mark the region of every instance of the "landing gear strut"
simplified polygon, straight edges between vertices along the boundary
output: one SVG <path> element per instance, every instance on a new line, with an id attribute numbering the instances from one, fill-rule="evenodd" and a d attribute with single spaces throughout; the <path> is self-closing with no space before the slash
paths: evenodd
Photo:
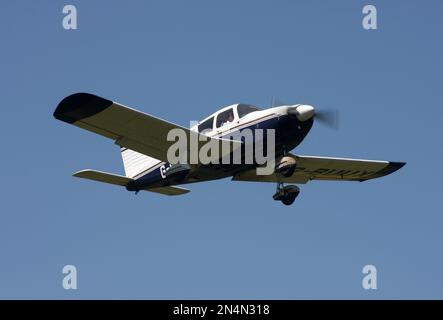
<path id="1" fill-rule="evenodd" d="M 273 199 L 277 201 L 281 201 L 284 205 L 289 205 L 293 204 L 296 198 L 300 192 L 300 190 L 297 186 L 293 185 L 284 186 L 284 184 L 280 182 L 278 183 L 277 184 L 277 190 L 275 194 L 273 195 Z"/>

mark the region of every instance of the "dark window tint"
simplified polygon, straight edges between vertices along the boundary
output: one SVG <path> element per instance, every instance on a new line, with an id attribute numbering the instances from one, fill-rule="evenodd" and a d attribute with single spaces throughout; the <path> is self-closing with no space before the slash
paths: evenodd
<path id="1" fill-rule="evenodd" d="M 252 105 L 243 104 L 239 104 L 237 107 L 237 111 L 238 111 L 239 118 L 241 118 L 250 113 L 256 111 L 260 110 L 260 109 Z"/>
<path id="2" fill-rule="evenodd" d="M 200 133 L 204 131 L 211 131 L 213 128 L 213 123 L 214 117 L 211 117 L 211 118 L 205 121 L 199 125 L 198 126 L 198 130 Z"/>

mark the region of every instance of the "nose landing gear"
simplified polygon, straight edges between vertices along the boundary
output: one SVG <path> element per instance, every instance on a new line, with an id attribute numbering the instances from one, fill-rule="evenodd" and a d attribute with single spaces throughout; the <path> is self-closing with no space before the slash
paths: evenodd
<path id="1" fill-rule="evenodd" d="M 277 183 L 277 190 L 275 194 L 273 195 L 273 199 L 277 201 L 281 201 L 284 205 L 289 205 L 293 204 L 296 198 L 300 192 L 300 190 L 297 186 L 293 185 L 284 186 L 283 183 Z"/>

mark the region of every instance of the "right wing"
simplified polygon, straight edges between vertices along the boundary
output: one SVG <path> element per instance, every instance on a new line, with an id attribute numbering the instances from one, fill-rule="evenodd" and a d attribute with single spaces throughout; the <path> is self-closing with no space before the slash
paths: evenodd
<path id="1" fill-rule="evenodd" d="M 241 146 L 241 142 L 215 138 L 211 138 L 202 135 L 196 132 L 192 132 L 188 129 L 117 103 L 88 93 L 77 93 L 67 97 L 61 101 L 54 112 L 55 118 L 101 135 L 114 140 L 116 144 L 163 161 L 168 162 L 167 154 L 169 147 L 175 143 L 175 141 L 167 141 L 167 136 L 170 131 L 174 129 L 181 129 L 186 134 L 187 142 L 186 146 L 187 150 L 188 160 L 191 153 L 190 138 L 191 134 L 195 135 L 195 139 L 197 139 L 199 148 L 209 140 L 217 143 L 219 147 L 219 151 L 220 159 L 227 154 L 222 153 L 227 150 L 231 151 Z"/>
<path id="2" fill-rule="evenodd" d="M 286 155 L 292 157 L 296 160 L 296 169 L 294 173 L 291 177 L 284 177 L 280 174 L 275 173 L 270 175 L 257 175 L 255 169 L 240 173 L 234 176 L 232 180 L 243 181 L 270 182 L 278 182 L 302 184 L 306 183 L 311 180 L 357 181 L 364 181 L 384 176 L 396 171 L 406 164 L 403 162 L 395 162 L 370 160 L 324 157 L 304 156 L 300 156 L 290 154 Z"/>

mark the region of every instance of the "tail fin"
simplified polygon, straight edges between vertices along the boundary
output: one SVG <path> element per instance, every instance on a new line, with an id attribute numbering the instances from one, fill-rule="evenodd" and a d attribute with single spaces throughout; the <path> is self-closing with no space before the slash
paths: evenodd
<path id="1" fill-rule="evenodd" d="M 157 159 L 148 156 L 129 149 L 121 147 L 121 153 L 124 166 L 125 174 L 127 177 L 132 178 L 136 177 L 139 174 L 147 170 L 155 165 L 160 163 L 161 161 Z"/>

